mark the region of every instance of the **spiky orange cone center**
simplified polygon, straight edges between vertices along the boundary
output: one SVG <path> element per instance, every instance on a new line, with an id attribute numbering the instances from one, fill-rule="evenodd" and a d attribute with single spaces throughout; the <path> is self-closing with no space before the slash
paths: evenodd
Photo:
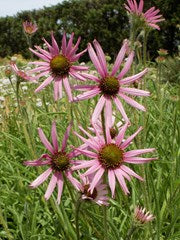
<path id="1" fill-rule="evenodd" d="M 123 161 L 123 150 L 121 150 L 116 144 L 110 143 L 112 144 L 107 144 L 101 148 L 99 154 L 98 158 L 103 167 L 105 167 L 107 169 L 114 169 L 120 166 Z"/>
<path id="2" fill-rule="evenodd" d="M 112 76 L 108 76 L 102 79 L 101 80 L 100 85 L 99 83 L 99 87 L 102 93 L 109 96 L 113 96 L 117 94 L 119 90 L 119 82 L 117 78 Z"/>
<path id="3" fill-rule="evenodd" d="M 68 74 L 70 66 L 70 64 L 68 60 L 65 56 L 61 55 L 56 55 L 58 56 L 53 57 L 51 61 L 50 62 L 51 71 L 56 75 L 58 75 L 63 76 Z"/>
<path id="4" fill-rule="evenodd" d="M 69 166 L 69 158 L 65 152 L 61 152 L 61 151 L 56 154 L 52 156 L 52 168 L 57 171 L 61 171 L 66 170 Z"/>

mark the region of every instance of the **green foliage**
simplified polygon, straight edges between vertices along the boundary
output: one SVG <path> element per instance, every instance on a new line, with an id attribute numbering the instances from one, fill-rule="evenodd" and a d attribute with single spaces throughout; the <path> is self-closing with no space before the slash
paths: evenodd
<path id="1" fill-rule="evenodd" d="M 43 43 L 41 39 L 43 37 L 50 41 L 50 31 L 54 31 L 57 40 L 60 41 L 63 33 L 65 31 L 69 33 L 75 32 L 75 37 L 82 36 L 81 50 L 86 48 L 88 42 L 93 41 L 94 37 L 100 42 L 104 50 L 109 53 L 112 57 L 117 54 L 116 50 L 121 44 L 123 40 L 128 37 L 129 31 L 129 25 L 127 15 L 124 6 L 125 0 L 69 0 L 51 7 L 45 7 L 41 10 L 25 11 L 22 12 L 13 17 L 0 18 L 0 30 L 1 34 L 0 43 L 0 56 L 4 57 L 5 56 L 21 52 L 26 57 L 30 57 L 25 35 L 23 33 L 22 22 L 26 20 L 36 21 L 39 29 L 32 37 L 32 44 L 40 45 Z M 153 1 L 145 1 L 145 8 L 149 8 L 154 5 L 159 8 L 166 19 L 166 22 L 160 23 L 161 29 L 161 34 L 155 30 L 151 32 L 148 48 L 152 55 L 152 56 L 156 57 L 156 50 L 163 47 L 167 49 L 171 55 L 172 52 L 177 50 L 178 38 L 178 24 L 179 20 L 178 15 L 179 10 L 178 0 L 163 1 L 155 0 Z"/>

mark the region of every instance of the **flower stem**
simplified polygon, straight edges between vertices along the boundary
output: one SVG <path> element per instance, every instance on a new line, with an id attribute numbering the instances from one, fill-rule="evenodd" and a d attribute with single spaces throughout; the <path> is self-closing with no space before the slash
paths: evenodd
<path id="1" fill-rule="evenodd" d="M 79 214 L 82 201 L 81 202 L 81 197 L 79 197 L 76 203 L 75 215 L 75 219 L 76 231 L 77 240 L 80 240 L 79 223 Z"/>
<path id="2" fill-rule="evenodd" d="M 131 237 L 136 230 L 137 229 L 137 225 L 136 227 L 133 223 L 130 229 L 129 229 L 127 234 L 125 240 L 130 240 L 131 238 Z"/>

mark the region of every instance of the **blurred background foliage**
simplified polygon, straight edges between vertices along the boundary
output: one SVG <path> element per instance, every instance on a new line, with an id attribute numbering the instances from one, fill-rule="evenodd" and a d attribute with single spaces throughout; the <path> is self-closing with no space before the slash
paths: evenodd
<path id="1" fill-rule="evenodd" d="M 127 15 L 124 6 L 125 0 L 68 0 L 51 7 L 45 7 L 39 10 L 27 11 L 23 11 L 12 17 L 10 16 L 0 18 L 0 30 L 1 34 L 0 41 L 0 56 L 3 57 L 17 53 L 21 53 L 26 58 L 30 57 L 25 35 L 23 33 L 22 22 L 26 20 L 33 21 L 37 23 L 39 29 L 32 38 L 32 44 L 42 45 L 42 37 L 44 37 L 48 40 L 50 40 L 50 31 L 54 31 L 56 39 L 60 41 L 64 30 L 68 33 L 75 32 L 75 37 L 82 36 L 82 41 L 80 46 L 80 50 L 86 48 L 88 42 L 93 40 L 95 38 L 100 42 L 106 52 L 113 58 L 117 53 L 117 49 L 119 49 L 123 39 L 127 38 L 129 34 L 129 24 Z M 179 19 L 180 5 L 178 0 L 152 0 L 150 1 L 145 1 L 145 10 L 153 6 L 153 5 L 160 9 L 161 12 L 166 21 L 162 23 L 160 23 L 161 31 L 152 31 L 149 38 L 148 50 L 153 60 L 157 55 L 157 49 L 162 48 L 167 49 L 170 55 L 178 51 L 179 40 L 179 30 L 180 26 Z"/>

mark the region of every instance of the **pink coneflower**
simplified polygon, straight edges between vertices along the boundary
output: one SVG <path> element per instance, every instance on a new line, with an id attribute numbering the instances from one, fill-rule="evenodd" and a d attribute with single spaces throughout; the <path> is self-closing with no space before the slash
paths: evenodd
<path id="1" fill-rule="evenodd" d="M 134 216 L 136 220 L 137 221 L 141 223 L 142 224 L 144 224 L 153 220 L 155 218 L 152 214 L 151 215 L 149 211 L 147 212 L 146 213 L 146 209 L 138 206 L 138 207 L 135 208 Z"/>
<path id="2" fill-rule="evenodd" d="M 107 187 L 106 184 L 103 184 L 102 180 L 99 181 L 94 189 L 92 193 L 91 193 L 89 189 L 91 181 L 92 181 L 93 177 L 92 175 L 87 176 L 85 177 L 81 175 L 80 176 L 82 184 L 82 188 L 81 192 L 82 194 L 81 198 L 84 200 L 89 200 L 94 202 L 98 204 L 99 205 L 108 205 L 108 200 L 109 198 L 107 197 L 108 191 L 106 188 Z"/>
<path id="3" fill-rule="evenodd" d="M 160 11 L 159 9 L 155 9 L 155 7 L 153 7 L 148 10 L 144 13 L 143 12 L 144 1 L 142 0 L 140 0 L 139 5 L 137 4 L 136 0 L 127 0 L 127 4 L 125 4 L 125 7 L 130 14 L 134 14 L 141 17 L 147 25 L 153 28 L 160 30 L 160 28 L 156 23 L 166 20 L 163 17 L 162 19 L 162 15 L 157 15 Z"/>
<path id="4" fill-rule="evenodd" d="M 79 37 L 76 44 L 74 46 L 73 43 L 74 34 L 73 32 L 67 44 L 66 41 L 66 34 L 63 35 L 61 48 L 60 50 L 52 32 L 51 36 L 52 42 L 52 46 L 44 39 L 43 39 L 49 51 L 47 51 L 37 46 L 35 46 L 38 51 L 30 49 L 35 55 L 44 60 L 40 62 L 37 61 L 32 63 L 40 66 L 30 71 L 31 72 L 41 72 L 35 77 L 38 78 L 51 74 L 46 79 L 34 92 L 38 92 L 44 88 L 54 80 L 54 99 L 62 98 L 62 82 L 67 94 L 70 101 L 72 101 L 72 95 L 70 85 L 68 79 L 69 75 L 74 78 L 81 80 L 86 80 L 79 73 L 79 71 L 83 71 L 89 68 L 85 66 L 78 66 L 74 64 L 86 51 L 86 49 L 80 53 L 76 54 L 81 38 Z"/>
<path id="5" fill-rule="evenodd" d="M 16 65 L 13 61 L 10 65 L 12 69 L 15 73 L 16 75 L 22 79 L 33 82 L 36 82 L 35 78 L 26 74 L 24 71 L 18 69 L 17 65 Z"/>
<path id="6" fill-rule="evenodd" d="M 41 157 L 36 160 L 31 161 L 27 161 L 26 160 L 25 165 L 32 166 L 42 166 L 47 165 L 48 169 L 40 175 L 37 179 L 33 181 L 30 185 L 31 188 L 35 188 L 37 187 L 45 181 L 49 176 L 52 172 L 52 176 L 49 184 L 45 194 L 45 199 L 48 200 L 52 194 L 54 190 L 56 185 L 57 185 L 58 191 L 57 200 L 58 204 L 60 203 L 63 186 L 64 182 L 63 178 L 66 177 L 73 185 L 77 190 L 81 189 L 81 186 L 79 182 L 72 176 L 70 164 L 72 164 L 71 159 L 73 156 L 73 152 L 67 153 L 65 151 L 69 134 L 70 133 L 71 125 L 69 125 L 65 133 L 64 138 L 62 142 L 62 146 L 59 150 L 59 147 L 57 137 L 56 124 L 57 123 L 53 122 L 51 132 L 52 144 L 48 141 L 41 128 L 38 129 L 39 136 L 42 142 L 46 148 L 50 153 L 51 154 L 42 154 Z"/>
<path id="7" fill-rule="evenodd" d="M 90 174 L 95 174 L 91 183 L 89 189 L 92 193 L 97 184 L 104 174 L 107 172 L 108 174 L 109 185 L 112 193 L 112 197 L 114 196 L 116 180 L 115 179 L 116 177 L 125 194 L 130 193 L 126 185 L 125 180 L 126 178 L 129 182 L 131 180 L 130 176 L 133 176 L 141 181 L 144 180 L 125 164 L 131 163 L 134 164 L 140 164 L 145 163 L 154 160 L 158 158 L 147 158 L 137 157 L 138 155 L 146 153 L 152 152 L 156 149 L 151 148 L 147 149 L 141 149 L 128 151 L 126 152 L 125 150 L 129 145 L 136 135 L 141 131 L 142 127 L 139 128 L 134 134 L 129 137 L 123 142 L 124 137 L 128 124 L 127 122 L 121 129 L 116 137 L 112 140 L 109 128 L 106 128 L 106 141 L 95 129 L 96 133 L 96 138 L 91 135 L 81 128 L 84 134 L 86 134 L 89 138 L 88 140 L 77 133 L 75 133 L 82 141 L 88 145 L 88 150 L 77 148 L 77 150 L 86 156 L 92 158 L 92 160 L 78 160 L 77 165 L 72 167 L 72 170 L 76 170 L 80 169 L 89 168 L 82 176 L 87 176 Z"/>
<path id="8" fill-rule="evenodd" d="M 149 92 L 132 88 L 127 88 L 127 85 L 134 82 L 142 77 L 146 72 L 147 74 L 147 69 L 146 69 L 139 73 L 135 75 L 129 77 L 123 78 L 130 68 L 133 61 L 134 53 L 133 51 L 130 53 L 124 66 L 120 72 L 116 77 L 117 70 L 118 71 L 127 51 L 128 47 L 128 43 L 126 40 L 119 52 L 114 64 L 113 69 L 109 75 L 108 71 L 104 53 L 99 43 L 94 39 L 94 46 L 96 50 L 97 55 L 89 42 L 88 49 L 90 57 L 100 76 L 101 77 L 97 77 L 89 74 L 83 73 L 83 76 L 95 82 L 97 84 L 95 85 L 76 86 L 75 89 L 86 91 L 82 94 L 78 95 L 75 99 L 75 101 L 87 99 L 91 98 L 97 95 L 100 95 L 100 98 L 94 110 L 92 117 L 92 121 L 95 123 L 102 111 L 105 105 L 106 116 L 107 115 L 111 116 L 110 112 L 112 112 L 112 101 L 114 102 L 117 108 L 121 113 L 125 121 L 130 122 L 127 116 L 120 100 L 118 99 L 120 98 L 124 100 L 129 104 L 134 107 L 143 111 L 145 111 L 145 108 L 134 100 L 124 94 L 129 94 L 135 96 L 149 96 Z"/>
<path id="9" fill-rule="evenodd" d="M 25 32 L 30 35 L 34 33 L 38 30 L 38 28 L 36 24 L 31 22 L 26 21 L 24 22 L 23 23 L 23 27 Z"/>

